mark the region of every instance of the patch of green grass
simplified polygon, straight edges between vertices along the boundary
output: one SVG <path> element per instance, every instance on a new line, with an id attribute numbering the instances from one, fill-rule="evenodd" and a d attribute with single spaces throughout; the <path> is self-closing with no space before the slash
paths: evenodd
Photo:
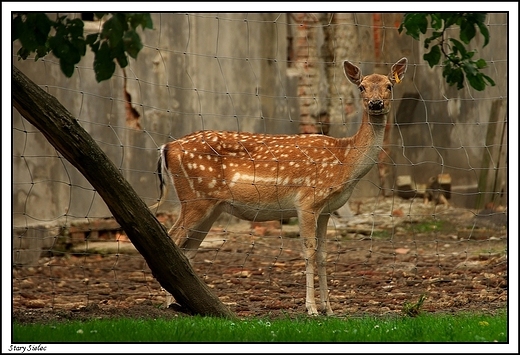
<path id="1" fill-rule="evenodd" d="M 420 314 L 422 306 L 424 301 L 427 297 L 424 294 L 420 296 L 419 300 L 415 303 L 406 302 L 403 304 L 402 313 L 407 316 L 414 317 L 418 316 Z"/>
<path id="2" fill-rule="evenodd" d="M 407 233 L 416 234 L 439 233 L 448 233 L 452 232 L 456 229 L 453 225 L 446 221 L 429 219 L 424 220 L 419 222 L 410 223 L 406 223 L 403 225 L 405 230 Z M 391 229 L 384 229 L 382 230 L 376 230 L 371 234 L 371 238 L 380 239 L 391 239 L 394 233 Z"/>
<path id="3" fill-rule="evenodd" d="M 137 343 L 141 342 L 196 343 L 209 343 L 276 342 L 305 343 L 324 342 L 328 343 L 347 342 L 402 342 L 406 343 L 421 342 L 508 342 L 507 315 L 505 311 L 495 315 L 462 314 L 458 315 L 420 314 L 413 318 L 400 316 L 386 317 L 340 318 L 324 317 L 274 320 L 258 319 L 233 320 L 205 317 L 182 317 L 172 320 L 157 319 L 153 320 L 120 319 L 114 320 L 94 320 L 86 322 L 77 321 L 46 324 L 13 325 L 13 341 L 27 343 Z"/>
<path id="4" fill-rule="evenodd" d="M 436 232 L 445 231 L 448 227 L 446 222 L 445 221 L 437 220 L 426 220 L 419 223 L 413 224 L 409 226 L 410 230 L 416 233 L 423 233 Z"/>
<path id="5" fill-rule="evenodd" d="M 491 254 L 506 255 L 507 253 L 507 246 L 503 246 L 501 247 L 493 247 L 481 249 L 476 252 L 479 254 Z"/>

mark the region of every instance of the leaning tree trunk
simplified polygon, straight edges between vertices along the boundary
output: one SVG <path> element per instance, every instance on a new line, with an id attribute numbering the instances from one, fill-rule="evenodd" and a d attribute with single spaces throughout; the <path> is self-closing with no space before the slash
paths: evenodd
<path id="1" fill-rule="evenodd" d="M 39 129 L 51 144 L 72 164 L 78 169 L 98 192 L 131 241 L 147 262 L 154 276 L 165 290 L 171 293 L 179 304 L 191 312 L 202 315 L 225 317 L 234 317 L 233 313 L 213 294 L 207 286 L 194 272 L 187 259 L 169 237 L 166 230 L 158 221 L 130 185 L 91 137 L 59 102 L 56 98 L 41 89 L 16 68 L 13 68 L 12 85 L 13 106 L 32 124 Z"/>

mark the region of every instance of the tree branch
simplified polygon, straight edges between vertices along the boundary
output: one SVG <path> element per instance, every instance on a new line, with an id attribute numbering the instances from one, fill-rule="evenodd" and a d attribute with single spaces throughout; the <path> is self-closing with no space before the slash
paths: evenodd
<path id="1" fill-rule="evenodd" d="M 114 165 L 91 137 L 59 102 L 56 98 L 47 93 L 30 80 L 17 68 L 13 68 L 12 85 L 13 106 L 32 124 L 41 131 L 50 143 L 73 165 L 81 172 L 101 196 L 114 216 L 138 251 L 142 254 L 158 282 L 175 297 L 176 301 L 193 313 L 210 316 L 227 317 L 234 318 L 232 312 L 224 306 L 192 269 L 187 259 L 169 237 L 165 229 L 159 222 Z"/>

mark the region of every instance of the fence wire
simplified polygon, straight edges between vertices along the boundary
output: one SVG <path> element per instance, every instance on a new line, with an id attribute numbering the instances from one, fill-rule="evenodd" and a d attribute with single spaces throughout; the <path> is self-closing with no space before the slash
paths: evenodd
<path id="1" fill-rule="evenodd" d="M 403 82 L 395 87 L 391 117 L 378 165 L 359 181 L 349 202 L 330 217 L 327 234 L 329 297 L 336 315 L 401 313 L 404 304 L 426 295 L 425 311 L 496 310 L 508 305 L 508 142 L 507 89 L 508 43 L 499 43 L 508 29 L 507 15 L 498 13 L 488 15 L 491 44 L 478 52 L 488 63 L 487 73 L 498 84 L 479 93 L 468 86 L 459 91 L 443 82 L 441 66 L 430 68 L 422 59 L 422 44 L 396 32 L 402 14 L 308 14 L 296 13 L 214 14 L 153 14 L 154 30 L 141 33 L 143 48 L 137 59 L 107 82 L 95 83 L 90 54 L 80 63 L 69 80 L 61 74 L 58 61 L 50 55 L 38 61 L 17 62 L 14 48 L 13 63 L 50 94 L 58 98 L 101 147 L 148 205 L 156 202 L 159 194 L 155 168 L 160 146 L 195 131 L 212 129 L 273 134 L 323 134 L 335 137 L 352 136 L 359 128 L 362 112 L 358 89 L 345 78 L 341 63 L 347 59 L 360 67 L 364 75 L 376 72 L 386 75 L 397 59 L 408 56 L 409 66 Z M 12 309 L 77 309 L 90 306 L 128 308 L 164 304 L 165 294 L 141 256 L 112 217 L 102 199 L 79 172 L 47 143 L 42 134 L 15 111 L 12 124 L 13 204 L 12 263 Z M 248 316 L 288 312 L 305 313 L 305 262 L 296 217 L 268 222 L 246 222 L 225 214 L 215 222 L 193 261 L 194 268 L 223 302 L 239 315 Z M 173 193 L 157 216 L 169 229 L 179 213 L 179 202 Z"/>

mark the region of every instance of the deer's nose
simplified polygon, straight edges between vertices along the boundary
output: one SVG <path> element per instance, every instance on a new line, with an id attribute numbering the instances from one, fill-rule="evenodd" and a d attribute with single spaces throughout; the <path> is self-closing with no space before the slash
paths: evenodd
<path id="1" fill-rule="evenodd" d="M 373 100 L 369 101 L 368 106 L 369 109 L 372 110 L 381 110 L 385 107 L 384 106 L 383 100 L 379 100 L 379 99 L 377 100 Z"/>

